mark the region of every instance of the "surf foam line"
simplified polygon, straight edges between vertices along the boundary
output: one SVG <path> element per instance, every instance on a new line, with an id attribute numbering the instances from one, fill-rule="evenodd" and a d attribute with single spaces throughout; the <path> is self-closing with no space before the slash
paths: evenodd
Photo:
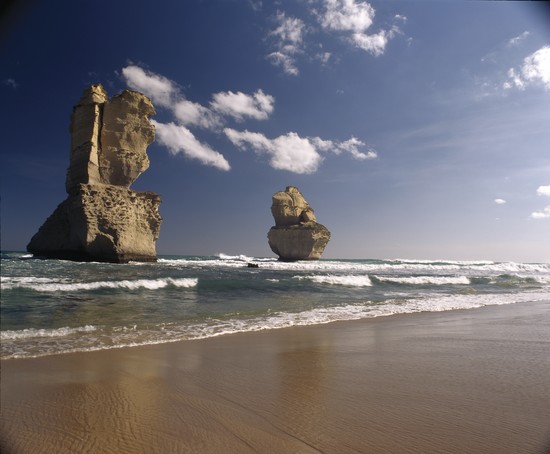
<path id="1" fill-rule="evenodd" d="M 469 278 L 465 276 L 422 276 L 400 277 L 387 277 L 374 275 L 373 278 L 381 282 L 386 282 L 411 285 L 469 285 L 471 282 Z"/>
<path id="2" fill-rule="evenodd" d="M 309 280 L 316 283 L 323 284 L 335 285 L 359 287 L 373 286 L 369 276 L 365 275 L 361 276 L 353 275 L 313 275 L 311 276 L 294 276 L 293 279 L 304 280 Z"/>
<path id="3" fill-rule="evenodd" d="M 96 331 L 96 327 L 92 325 L 86 325 L 86 326 L 74 328 L 65 327 L 54 329 L 36 329 L 32 328 L 20 330 L 12 330 L 2 331 L 0 334 L 0 339 L 4 341 L 22 339 L 45 338 L 65 337 L 73 334 L 91 332 Z"/>
<path id="4" fill-rule="evenodd" d="M 58 282 L 54 283 L 30 283 L 23 281 L 19 281 L 2 283 L 4 289 L 23 288 L 30 289 L 39 292 L 58 292 L 87 291 L 105 288 L 110 289 L 128 289 L 132 290 L 141 289 L 155 290 L 171 286 L 183 288 L 189 288 L 196 287 L 198 283 L 198 278 L 163 278 L 154 280 L 149 279 L 112 281 L 85 282 L 71 283 Z"/>
<path id="5" fill-rule="evenodd" d="M 279 312 L 250 319 L 211 319 L 207 322 L 189 325 L 167 324 L 158 325 L 156 330 L 125 329 L 108 332 L 104 331 L 102 335 L 95 334 L 96 327 L 66 328 L 51 330 L 50 337 L 55 337 L 55 343 L 37 342 L 30 337 L 39 337 L 40 330 L 23 333 L 17 338 L 17 331 L 10 333 L 11 338 L 2 339 L 2 359 L 48 356 L 52 354 L 82 352 L 151 345 L 209 338 L 230 334 L 280 329 L 295 326 L 321 325 L 338 321 L 348 321 L 422 312 L 437 312 L 478 308 L 493 305 L 503 305 L 526 302 L 547 301 L 549 297 L 549 292 L 526 292 L 521 294 L 459 295 L 440 296 L 436 294 L 427 294 L 419 298 L 399 300 L 393 299 L 381 304 L 374 304 L 370 301 L 333 307 L 319 308 L 295 313 Z M 73 335 L 78 338 L 79 345 L 73 344 Z M 90 331 L 90 338 L 86 338 L 86 331 Z M 30 345 L 19 344 L 30 340 Z"/>

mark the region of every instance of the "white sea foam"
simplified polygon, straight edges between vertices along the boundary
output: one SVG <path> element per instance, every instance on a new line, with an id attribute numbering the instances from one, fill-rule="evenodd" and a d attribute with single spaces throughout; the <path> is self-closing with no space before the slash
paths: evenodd
<path id="1" fill-rule="evenodd" d="M 0 334 L 0 339 L 4 341 L 20 339 L 46 338 L 61 337 L 65 337 L 77 333 L 86 333 L 96 331 L 96 327 L 92 325 L 86 325 L 86 326 L 74 328 L 65 327 L 54 329 L 36 329 L 10 330 L 2 331 Z"/>
<path id="2" fill-rule="evenodd" d="M 235 256 L 220 254 L 217 259 L 178 258 L 174 259 L 161 258 L 158 262 L 161 266 L 174 266 L 184 268 L 190 267 L 217 268 L 221 267 L 236 268 L 245 266 L 246 262 L 259 262 L 262 269 L 281 271 L 328 272 L 379 273 L 386 273 L 394 271 L 402 273 L 410 272 L 415 274 L 439 272 L 449 272 L 469 274 L 475 274 L 479 272 L 494 273 L 550 273 L 550 264 L 529 264 L 510 262 L 474 261 L 437 261 L 415 260 L 363 261 L 323 260 L 315 261 L 281 262 L 273 258 L 256 258 L 243 255 Z"/>
<path id="3" fill-rule="evenodd" d="M 242 255 L 233 256 L 222 253 L 217 254 L 217 255 L 220 260 L 235 261 L 235 260 L 243 262 L 249 262 L 255 260 L 251 257 L 249 257 L 245 255 L 240 254 Z"/>
<path id="4" fill-rule="evenodd" d="M 165 323 L 153 329 L 141 330 L 135 328 L 115 328 L 110 331 L 102 331 L 101 336 L 94 334 L 89 338 L 84 337 L 87 332 L 92 333 L 97 330 L 93 325 L 77 328 L 62 328 L 55 330 L 27 330 L 2 332 L 2 354 L 4 359 L 23 357 L 37 357 L 63 352 L 79 352 L 138 346 L 214 337 L 235 333 L 277 329 L 293 326 L 317 325 L 340 321 L 346 321 L 419 312 L 437 312 L 461 309 L 470 309 L 490 305 L 500 305 L 536 301 L 546 301 L 549 297 L 549 292 L 527 292 L 519 294 L 453 295 L 426 294 L 419 298 L 400 300 L 396 299 L 380 304 L 373 304 L 368 301 L 361 303 L 319 308 L 294 313 L 284 312 L 277 312 L 251 319 L 241 319 L 233 318 L 222 320 L 210 319 L 202 323 L 190 324 Z M 37 342 L 39 337 L 47 337 L 56 338 L 54 343 Z M 71 334 L 84 334 L 73 341 Z M 18 341 L 31 341 L 27 344 L 17 344 Z"/>
<path id="5" fill-rule="evenodd" d="M 316 283 L 324 284 L 337 285 L 357 287 L 363 287 L 372 285 L 370 278 L 366 275 L 311 275 L 309 276 L 294 276 L 295 279 L 304 279 L 309 280 Z"/>
<path id="6" fill-rule="evenodd" d="M 84 282 L 68 283 L 64 282 L 36 281 L 37 278 L 30 278 L 29 282 L 23 279 L 19 281 L 11 282 L 4 288 L 8 289 L 15 288 L 26 288 L 41 292 L 60 292 L 83 291 L 95 290 L 104 288 L 115 289 L 123 288 L 133 290 L 143 288 L 153 290 L 164 288 L 170 286 L 188 288 L 195 287 L 198 282 L 198 278 L 172 278 L 150 279 L 110 281 Z"/>
<path id="7" fill-rule="evenodd" d="M 471 282 L 469 278 L 465 276 L 413 276 L 409 277 L 401 276 L 397 277 L 374 276 L 378 281 L 412 285 L 466 285 L 470 284 Z"/>

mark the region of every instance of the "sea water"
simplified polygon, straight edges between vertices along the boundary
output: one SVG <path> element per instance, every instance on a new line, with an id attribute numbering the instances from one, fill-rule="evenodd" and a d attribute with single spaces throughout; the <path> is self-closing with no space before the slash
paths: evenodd
<path id="1" fill-rule="evenodd" d="M 287 263 L 271 258 L 219 255 L 211 257 L 166 256 L 153 263 L 106 264 L 37 259 L 25 253 L 3 252 L 1 259 L 1 358 L 34 357 L 69 352 L 86 351 L 197 339 L 249 331 L 267 330 L 300 325 L 308 325 L 426 311 L 440 311 L 475 308 L 487 305 L 508 304 L 535 301 L 550 301 L 550 264 L 533 264 L 485 261 L 372 260 L 324 260 Z"/>

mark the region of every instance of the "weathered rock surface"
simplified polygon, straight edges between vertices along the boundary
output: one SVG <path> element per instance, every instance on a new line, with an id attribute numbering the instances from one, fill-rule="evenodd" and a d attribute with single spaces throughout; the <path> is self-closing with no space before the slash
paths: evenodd
<path id="1" fill-rule="evenodd" d="M 322 255 L 331 235 L 326 227 L 316 222 L 316 218 L 313 210 L 296 187 L 290 186 L 284 190 L 273 195 L 271 211 L 276 224 L 268 233 L 268 242 L 271 249 L 282 261 L 317 260 Z"/>
<path id="2" fill-rule="evenodd" d="M 128 188 L 149 165 L 146 148 L 154 139 L 154 127 L 147 118 L 156 112 L 149 99 L 140 93 L 127 90 L 109 100 L 105 91 L 101 85 L 94 85 L 86 90 L 79 102 L 74 108 L 71 118 L 71 152 L 66 181 L 67 199 L 61 203 L 30 241 L 27 250 L 35 255 L 55 258 L 112 262 L 156 261 L 156 246 L 162 220 L 158 210 L 161 198 L 155 193 L 133 191 Z"/>

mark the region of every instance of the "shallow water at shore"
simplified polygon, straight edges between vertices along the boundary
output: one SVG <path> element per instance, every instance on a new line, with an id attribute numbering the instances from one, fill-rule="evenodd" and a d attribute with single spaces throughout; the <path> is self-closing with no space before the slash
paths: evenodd
<path id="1" fill-rule="evenodd" d="M 220 255 L 212 257 L 164 256 L 156 263 L 104 264 L 35 259 L 24 253 L 2 253 L 1 358 L 31 357 L 68 352 L 97 350 L 211 337 L 235 333 L 376 317 L 402 313 L 464 309 L 496 304 L 506 304 L 545 300 L 550 296 L 550 265 L 483 261 L 470 262 L 413 260 L 322 260 L 314 262 L 283 263 L 271 258 Z M 258 268 L 249 268 L 247 263 L 256 263 Z"/>

